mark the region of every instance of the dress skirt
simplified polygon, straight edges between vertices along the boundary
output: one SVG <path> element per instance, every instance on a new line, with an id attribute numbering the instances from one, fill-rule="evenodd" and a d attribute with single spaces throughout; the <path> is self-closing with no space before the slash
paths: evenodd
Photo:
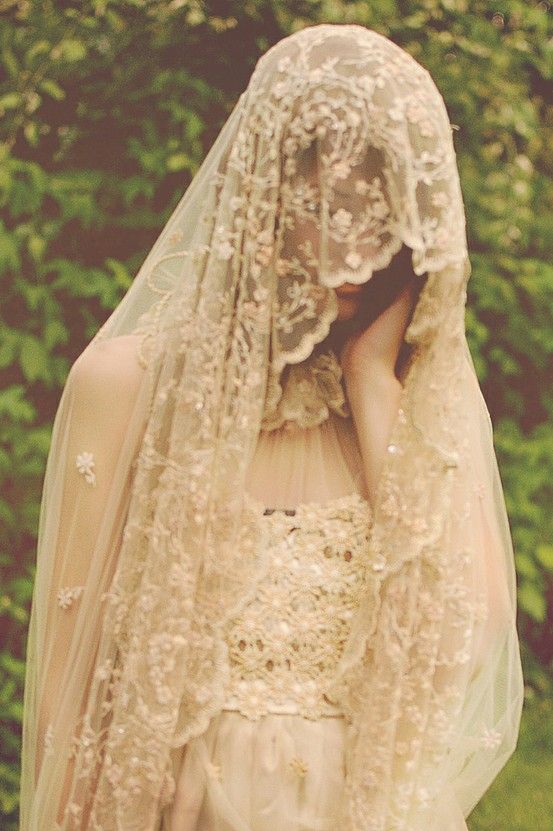
<path id="1" fill-rule="evenodd" d="M 204 731 L 173 751 L 175 791 L 171 804 L 165 806 L 160 831 L 341 831 L 339 815 L 346 778 L 346 751 L 349 726 L 339 702 L 324 700 L 363 587 L 369 505 L 360 495 L 359 453 L 350 421 L 332 417 L 316 428 L 295 431 L 261 433 L 245 496 L 266 527 L 271 565 L 255 596 L 227 629 L 230 680 L 222 708 L 211 720 Z"/>
<path id="2" fill-rule="evenodd" d="M 166 810 L 162 831 L 338 831 L 337 814 L 345 777 L 345 744 L 347 725 L 342 715 L 312 720 L 300 715 L 283 713 L 269 713 L 256 720 L 248 719 L 238 711 L 222 709 L 211 721 L 206 731 L 190 740 L 184 748 L 173 804 Z"/>

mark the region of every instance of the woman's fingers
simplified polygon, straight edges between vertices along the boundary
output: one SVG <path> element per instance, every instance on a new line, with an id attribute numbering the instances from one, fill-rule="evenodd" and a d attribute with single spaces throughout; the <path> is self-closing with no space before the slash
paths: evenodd
<path id="1" fill-rule="evenodd" d="M 368 368 L 378 364 L 393 374 L 399 352 L 415 303 L 415 283 L 412 279 L 404 287 L 388 307 L 373 321 L 365 328 L 348 339 L 340 355 L 340 360 L 345 375 L 352 373 L 362 372 Z"/>

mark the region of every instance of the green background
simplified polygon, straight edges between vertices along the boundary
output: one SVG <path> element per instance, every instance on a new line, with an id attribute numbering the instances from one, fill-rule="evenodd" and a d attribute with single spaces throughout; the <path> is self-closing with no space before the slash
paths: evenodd
<path id="1" fill-rule="evenodd" d="M 356 22 L 377 30 L 403 47 L 430 71 L 445 100 L 451 122 L 467 216 L 467 229 L 472 266 L 466 314 L 467 337 L 494 426 L 495 443 L 515 549 L 518 589 L 518 620 L 526 685 L 526 699 L 518 748 L 468 821 L 471 831 L 545 831 L 553 830 L 553 671 L 553 395 L 552 391 L 553 311 L 553 10 L 549 1 L 478 2 L 474 0 L 388 0 L 202 3 L 191 0 L 102 0 L 74 3 L 0 0 L 1 80 L 0 87 L 0 373 L 0 580 L 0 611 L 4 639 L 0 657 L 0 812 L 2 829 L 16 829 L 25 642 L 33 580 L 40 495 L 53 418 L 69 367 L 122 297 L 247 83 L 258 57 L 275 42 L 296 29 L 319 22 Z"/>

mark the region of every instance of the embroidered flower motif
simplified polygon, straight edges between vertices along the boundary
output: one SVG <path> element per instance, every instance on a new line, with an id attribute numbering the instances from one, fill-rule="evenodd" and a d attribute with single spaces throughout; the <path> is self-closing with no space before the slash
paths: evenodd
<path id="1" fill-rule="evenodd" d="M 286 57 L 281 58 L 278 63 L 277 65 L 278 67 L 278 71 L 284 73 L 289 68 L 291 64 L 291 60 L 289 56 L 284 56 Z"/>
<path id="2" fill-rule="evenodd" d="M 351 226 L 352 218 L 352 214 L 348 211 L 340 207 L 334 214 L 331 220 L 332 225 L 334 225 L 337 229 L 342 230 L 347 230 Z"/>
<path id="3" fill-rule="evenodd" d="M 354 111 L 355 110 L 348 109 L 345 119 L 348 124 L 353 127 L 357 127 L 361 122 L 361 118 L 358 112 Z"/>
<path id="4" fill-rule="evenodd" d="M 402 122 L 404 118 L 404 102 L 398 98 L 394 106 L 389 109 L 388 113 L 390 118 L 395 121 Z"/>
<path id="5" fill-rule="evenodd" d="M 95 677 L 100 680 L 105 680 L 110 677 L 111 672 L 113 665 L 111 659 L 106 659 L 96 670 Z"/>
<path id="6" fill-rule="evenodd" d="M 169 242 L 174 243 L 180 242 L 183 238 L 183 232 L 179 230 L 175 230 L 168 238 Z"/>
<path id="7" fill-rule="evenodd" d="M 371 207 L 371 211 L 375 219 L 384 220 L 389 216 L 390 210 L 385 200 L 381 198 L 379 201 L 373 203 Z"/>
<path id="8" fill-rule="evenodd" d="M 263 266 L 267 266 L 270 262 L 274 249 L 272 244 L 261 244 L 258 248 L 256 252 L 255 258 L 258 263 Z M 262 242 L 262 236 L 261 233 L 258 237 L 258 242 Z"/>
<path id="9" fill-rule="evenodd" d="M 292 770 L 299 776 L 303 778 L 308 771 L 308 765 L 304 760 L 299 757 L 295 756 L 290 760 L 289 764 Z"/>
<path id="10" fill-rule="evenodd" d="M 234 252 L 234 248 L 230 241 L 230 232 L 222 225 L 218 227 L 214 236 L 213 249 L 216 256 L 220 259 L 225 260 L 229 260 Z"/>
<path id="11" fill-rule="evenodd" d="M 408 120 L 412 123 L 417 123 L 420 119 L 426 115 L 426 111 L 424 107 L 417 101 L 409 101 L 406 107 L 405 113 Z"/>
<path id="12" fill-rule="evenodd" d="M 81 818 L 82 811 L 82 807 L 76 803 L 70 802 L 66 807 L 65 812 L 65 816 L 70 816 L 74 819 L 77 820 Z"/>
<path id="13" fill-rule="evenodd" d="M 261 304 L 267 300 L 269 296 L 269 291 L 266 287 L 258 286 L 254 291 L 253 296 L 256 302 Z"/>
<path id="14" fill-rule="evenodd" d="M 352 269 L 357 269 L 362 261 L 362 257 L 357 251 L 353 251 L 348 253 L 345 259 L 345 263 Z"/>
<path id="15" fill-rule="evenodd" d="M 346 179 L 350 175 L 351 171 L 351 167 L 345 160 L 340 160 L 333 165 L 332 169 L 334 173 L 338 179 Z"/>
<path id="16" fill-rule="evenodd" d="M 52 744 L 53 740 L 53 727 L 52 723 L 49 723 L 45 732 L 44 741 L 45 755 L 51 755 L 53 752 L 53 748 Z"/>
<path id="17" fill-rule="evenodd" d="M 266 245 L 267 246 L 272 245 L 273 237 L 272 233 L 267 229 L 261 231 L 257 236 L 257 242 L 262 245 Z"/>
<path id="18" fill-rule="evenodd" d="M 288 260 L 282 258 L 278 258 L 275 264 L 275 271 L 278 277 L 286 276 L 289 268 L 289 264 Z"/>
<path id="19" fill-rule="evenodd" d="M 288 86 L 288 81 L 284 81 L 276 84 L 273 88 L 273 94 L 276 99 L 282 98 L 285 94 L 287 90 Z"/>
<path id="20" fill-rule="evenodd" d="M 428 525 L 424 517 L 415 517 L 407 521 L 406 524 L 412 529 L 415 534 L 423 533 L 428 530 Z"/>
<path id="21" fill-rule="evenodd" d="M 219 258 L 223 260 L 229 260 L 233 253 L 234 249 L 232 245 L 227 241 L 222 241 L 216 248 L 216 253 Z"/>
<path id="22" fill-rule="evenodd" d="M 96 475 L 93 469 L 95 465 L 93 454 L 86 451 L 84 451 L 76 456 L 76 465 L 79 472 L 84 475 L 86 481 L 90 484 L 94 486 L 96 485 Z"/>
<path id="23" fill-rule="evenodd" d="M 442 697 L 444 701 L 448 701 L 453 702 L 460 699 L 461 692 L 453 685 L 450 684 L 445 686 L 442 692 Z"/>
<path id="24" fill-rule="evenodd" d="M 502 737 L 500 732 L 494 729 L 485 727 L 480 736 L 480 747 L 492 749 L 498 746 L 501 742 Z"/>
<path id="25" fill-rule="evenodd" d="M 57 596 L 58 604 L 60 607 L 65 609 L 70 607 L 75 599 L 78 599 L 84 590 L 84 586 L 77 586 L 70 588 L 68 587 L 59 589 Z"/>
<path id="26" fill-rule="evenodd" d="M 255 302 L 249 301 L 244 304 L 242 308 L 244 316 L 248 319 L 257 327 L 259 331 L 269 332 L 270 322 L 269 316 L 265 306 L 257 305 Z M 251 378 L 249 379 L 254 383 Z"/>
<path id="27" fill-rule="evenodd" d="M 434 129 L 430 120 L 426 119 L 426 120 L 419 122 L 419 129 L 421 136 L 428 138 L 434 135 Z"/>

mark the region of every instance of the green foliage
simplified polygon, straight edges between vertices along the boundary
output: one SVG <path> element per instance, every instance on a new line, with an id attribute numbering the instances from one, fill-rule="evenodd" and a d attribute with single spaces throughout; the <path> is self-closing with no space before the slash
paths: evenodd
<path id="1" fill-rule="evenodd" d="M 289 32 L 317 22 L 355 22 L 376 29 L 400 44 L 430 71 L 444 97 L 451 121 L 467 215 L 467 232 L 473 267 L 466 316 L 468 342 L 494 425 L 497 454 L 514 541 L 519 593 L 519 621 L 528 690 L 542 694 L 550 689 L 553 649 L 552 435 L 548 427 L 553 411 L 551 380 L 553 337 L 553 185 L 553 114 L 549 83 L 553 77 L 552 25 L 547 1 L 505 0 L 498 5 L 488 0 L 295 0 L 289 4 L 262 0 L 211 2 L 151 0 L 90 0 L 80 3 L 8 2 L 0 26 L 3 81 L 0 85 L 0 278 L 3 284 L 0 323 L 0 479 L 0 525 L 1 613 L 6 646 L 0 657 L 0 712 L 1 716 L 0 803 L 6 829 L 16 829 L 18 753 L 26 630 L 32 589 L 41 488 L 53 417 L 69 367 L 132 283 L 132 279 L 246 85 L 259 54 Z M 497 821 L 484 808 L 470 829 L 507 828 L 518 831 L 539 831 L 544 826 L 523 814 L 515 822 Z M 524 757 L 517 772 L 531 774 Z"/>

